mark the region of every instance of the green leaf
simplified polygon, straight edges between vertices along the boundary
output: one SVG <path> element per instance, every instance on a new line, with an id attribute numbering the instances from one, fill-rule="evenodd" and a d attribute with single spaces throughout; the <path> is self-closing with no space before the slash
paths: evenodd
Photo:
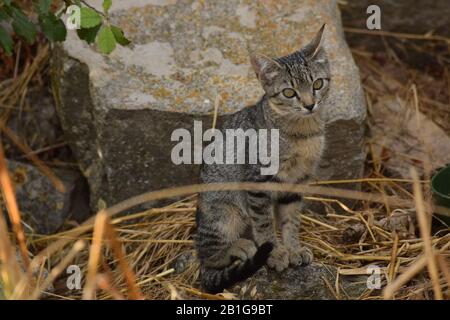
<path id="1" fill-rule="evenodd" d="M 8 6 L 10 6 L 12 1 L 13 0 L 3 0 L 4 3 Z"/>
<path id="2" fill-rule="evenodd" d="M 33 43 L 36 37 L 37 31 L 33 23 L 32 24 L 23 12 L 19 9 L 15 7 L 11 7 L 12 16 L 13 20 L 12 25 L 15 32 L 21 37 L 31 44 Z"/>
<path id="3" fill-rule="evenodd" d="M 103 3 L 103 7 L 104 13 L 106 13 L 107 14 L 112 5 L 112 0 L 104 0 Z"/>
<path id="4" fill-rule="evenodd" d="M 99 32 L 97 39 L 97 43 L 99 51 L 104 54 L 108 54 L 112 52 L 115 49 L 116 45 L 116 41 L 113 33 L 110 27 L 108 26 L 103 26 Z"/>
<path id="5" fill-rule="evenodd" d="M 0 27 L 0 45 L 4 50 L 7 55 L 11 55 L 13 51 L 13 48 L 14 44 L 12 39 L 8 32 L 1 26 Z"/>
<path id="6" fill-rule="evenodd" d="M 46 14 L 50 11 L 51 3 L 52 5 L 52 0 L 39 0 L 37 5 L 38 11 L 38 13 L 41 15 Z"/>
<path id="7" fill-rule="evenodd" d="M 84 28 L 90 28 L 94 27 L 98 25 L 102 22 L 101 16 L 94 10 L 90 8 L 84 7 L 83 6 L 80 10 L 81 16 L 81 27 Z"/>
<path id="8" fill-rule="evenodd" d="M 98 25 L 98 26 L 91 28 L 78 29 L 77 31 L 78 37 L 82 40 L 86 41 L 89 44 L 93 43 L 95 40 L 99 30 L 101 26 L 101 24 Z"/>
<path id="9" fill-rule="evenodd" d="M 6 11 L 5 12 L 4 8 L 0 8 L 0 21 L 4 21 L 4 20 L 8 21 L 10 18 L 10 17 Z"/>
<path id="10" fill-rule="evenodd" d="M 126 46 L 131 43 L 125 36 L 122 29 L 119 28 L 115 26 L 111 26 L 111 31 L 113 32 L 115 39 L 120 45 L 125 46 Z"/>
<path id="11" fill-rule="evenodd" d="M 53 13 L 49 13 L 40 17 L 40 22 L 42 30 L 48 40 L 56 42 L 60 42 L 65 41 L 67 34 L 66 28 L 64 22 L 60 19 L 56 17 Z"/>

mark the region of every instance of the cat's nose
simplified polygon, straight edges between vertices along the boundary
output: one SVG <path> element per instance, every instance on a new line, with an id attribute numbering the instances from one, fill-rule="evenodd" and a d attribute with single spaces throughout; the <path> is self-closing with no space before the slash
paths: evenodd
<path id="1" fill-rule="evenodd" d="M 312 111 L 315 106 L 315 104 L 311 104 L 309 105 L 304 105 L 304 106 L 307 110 Z"/>

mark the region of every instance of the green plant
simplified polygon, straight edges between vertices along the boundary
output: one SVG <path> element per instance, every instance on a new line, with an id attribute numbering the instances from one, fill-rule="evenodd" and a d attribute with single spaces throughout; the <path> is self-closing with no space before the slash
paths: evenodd
<path id="1" fill-rule="evenodd" d="M 96 43 L 98 50 L 104 54 L 109 54 L 116 48 L 117 44 L 124 46 L 128 45 L 130 42 L 125 36 L 121 28 L 110 23 L 109 15 L 109 11 L 112 5 L 112 0 L 103 0 L 103 11 L 99 11 L 91 6 L 83 0 L 66 0 L 62 1 L 46 0 L 34 0 L 32 10 L 28 15 L 36 14 L 38 22 L 34 23 L 21 7 L 17 1 L 9 0 L 0 0 L 0 46 L 8 56 L 14 52 L 14 40 L 8 29 L 12 29 L 12 33 L 16 34 L 20 38 L 30 44 L 34 43 L 39 32 L 41 32 L 50 42 L 62 42 L 66 40 L 67 32 L 67 27 L 61 17 L 67 10 L 70 6 L 76 6 L 80 9 L 67 18 L 77 20 L 75 15 L 79 14 L 79 25 L 77 29 L 77 34 L 79 38 L 90 44 Z M 60 2 L 61 9 L 56 12 L 52 11 L 52 7 L 53 2 Z"/>

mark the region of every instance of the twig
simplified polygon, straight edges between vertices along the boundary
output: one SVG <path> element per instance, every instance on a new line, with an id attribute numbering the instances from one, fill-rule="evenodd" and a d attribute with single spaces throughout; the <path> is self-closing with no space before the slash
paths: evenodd
<path id="1" fill-rule="evenodd" d="M 359 29 L 359 28 L 344 27 L 345 32 L 362 34 L 369 35 L 374 35 L 391 37 L 407 39 L 421 40 L 436 41 L 441 41 L 450 42 L 450 39 L 446 37 L 437 35 L 429 35 L 425 34 L 425 35 L 405 33 L 393 32 L 374 30 Z"/>
<path id="2" fill-rule="evenodd" d="M 392 282 L 395 276 L 395 270 L 397 258 L 398 251 L 398 247 L 399 237 L 397 233 L 395 231 L 394 236 L 394 242 L 392 246 L 391 260 L 389 266 L 388 276 L 389 282 Z"/>
<path id="3" fill-rule="evenodd" d="M 424 242 L 424 250 L 430 275 L 433 284 L 433 288 L 436 300 L 442 300 L 442 292 L 439 283 L 439 276 L 433 249 L 430 239 L 429 234 L 430 230 L 429 228 L 427 216 L 425 210 L 425 206 L 423 202 L 423 197 L 421 188 L 419 182 L 418 174 L 416 170 L 412 166 L 411 171 L 411 175 L 414 181 L 413 185 L 416 207 L 417 215 L 421 236 Z"/>
<path id="4" fill-rule="evenodd" d="M 32 151 L 31 153 L 20 156 L 19 159 L 26 158 L 30 156 L 31 154 L 35 155 L 52 150 L 63 147 L 67 145 L 67 142 L 61 142 L 53 145 L 49 146 L 36 150 Z"/>
<path id="5" fill-rule="evenodd" d="M 310 185 L 318 185 L 337 184 L 357 183 L 364 182 L 400 182 L 411 183 L 412 181 L 411 179 L 389 178 L 360 178 L 358 179 L 334 180 L 324 180 L 310 183 L 312 184 Z M 429 181 L 423 180 L 421 180 L 421 183 L 425 183 Z"/>
<path id="6" fill-rule="evenodd" d="M 175 270 L 174 268 L 170 268 L 170 269 L 164 271 L 152 277 L 150 277 L 140 282 L 139 281 L 139 285 L 143 286 L 142 285 L 168 275 L 173 273 Z"/>
<path id="7" fill-rule="evenodd" d="M 95 295 L 96 282 L 96 278 L 101 252 L 105 230 L 107 215 L 104 211 L 100 211 L 95 218 L 92 246 L 90 247 L 90 251 L 88 263 L 88 271 L 86 279 L 86 283 L 83 292 L 83 299 L 88 300 L 92 300 Z"/>
<path id="8" fill-rule="evenodd" d="M 80 0 L 81 2 L 82 3 L 87 7 L 95 11 L 99 14 L 103 16 L 106 20 L 107 18 L 107 16 L 102 12 L 96 9 L 96 8 L 89 4 L 84 0 Z"/>
<path id="9" fill-rule="evenodd" d="M 30 263 L 28 252 L 26 244 L 25 235 L 21 223 L 21 219 L 19 209 L 15 195 L 14 189 L 8 170 L 3 149 L 3 145 L 0 140 L 0 182 L 2 189 L 4 198 L 6 203 L 8 214 L 12 224 L 13 230 L 18 242 L 20 251 L 25 268 L 27 269 Z"/>
<path id="10" fill-rule="evenodd" d="M 109 208 L 104 211 L 107 215 L 111 217 L 121 212 L 144 203 L 151 201 L 189 195 L 200 192 L 213 191 L 259 190 L 264 191 L 284 191 L 304 193 L 313 193 L 357 200 L 364 200 L 370 202 L 375 202 L 384 203 L 384 198 L 380 195 L 351 190 L 346 190 L 324 187 L 289 184 L 267 183 L 215 183 L 213 184 L 201 184 L 171 188 L 148 192 L 128 199 Z M 84 222 L 80 227 L 65 232 L 64 235 L 68 239 L 61 239 L 53 243 L 35 257 L 35 259 L 43 257 L 49 257 L 62 248 L 70 241 L 70 238 L 77 237 L 86 232 L 92 229 L 95 217 L 92 217 Z M 387 200 L 391 206 L 407 206 L 412 205 L 412 201 L 390 196 Z M 450 211 L 444 207 L 436 206 L 434 211 L 445 213 Z"/>
<path id="11" fill-rule="evenodd" d="M 214 108 L 213 120 L 212 125 L 212 129 L 216 129 L 217 120 L 218 114 L 218 110 L 220 105 L 221 99 L 221 97 L 218 93 L 215 99 Z"/>
<path id="12" fill-rule="evenodd" d="M 21 142 L 18 136 L 10 129 L 6 125 L 2 125 L 0 128 L 6 135 L 24 154 L 28 159 L 32 161 L 41 172 L 47 177 L 58 191 L 62 193 L 66 192 L 65 188 L 64 183 L 55 175 L 51 169 L 36 156 L 31 148 L 25 143 Z"/>
<path id="13" fill-rule="evenodd" d="M 15 287 L 22 275 L 21 270 L 15 255 L 15 249 L 10 240 L 7 225 L 1 208 L 0 210 L 0 274 L 0 278 L 3 285 L 3 291 L 6 297 L 13 291 Z"/>
<path id="14" fill-rule="evenodd" d="M 98 275 L 97 276 L 97 286 L 101 289 L 110 293 L 112 297 L 116 300 L 125 300 L 125 297 L 113 286 L 105 274 L 100 274 Z"/>
<path id="15" fill-rule="evenodd" d="M 105 226 L 106 230 L 105 230 L 111 244 L 111 246 L 119 264 L 119 267 L 124 275 L 127 284 L 129 289 L 129 297 L 134 300 L 142 300 L 142 295 L 137 285 L 136 286 L 136 281 L 135 274 L 129 266 L 126 260 L 122 251 L 120 240 L 118 239 L 114 228 L 110 222 L 109 217 L 106 217 Z"/>
<path id="16" fill-rule="evenodd" d="M 305 215 L 302 215 L 302 219 L 309 221 L 315 224 L 320 225 L 326 228 L 334 231 L 338 231 L 339 229 L 335 227 L 320 221 Z"/>

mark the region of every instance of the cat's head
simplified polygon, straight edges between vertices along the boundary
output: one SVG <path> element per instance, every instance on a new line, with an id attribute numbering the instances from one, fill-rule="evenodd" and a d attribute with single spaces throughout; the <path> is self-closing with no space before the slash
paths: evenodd
<path id="1" fill-rule="evenodd" d="M 327 95 L 330 83 L 330 73 L 328 60 L 325 52 L 322 46 L 323 33 L 325 25 L 324 24 L 315 37 L 309 44 L 297 51 L 287 56 L 272 59 L 263 55 L 258 54 L 251 56 L 251 63 L 262 86 L 269 100 L 269 104 L 275 113 L 283 116 L 308 117 L 316 114 Z"/>

